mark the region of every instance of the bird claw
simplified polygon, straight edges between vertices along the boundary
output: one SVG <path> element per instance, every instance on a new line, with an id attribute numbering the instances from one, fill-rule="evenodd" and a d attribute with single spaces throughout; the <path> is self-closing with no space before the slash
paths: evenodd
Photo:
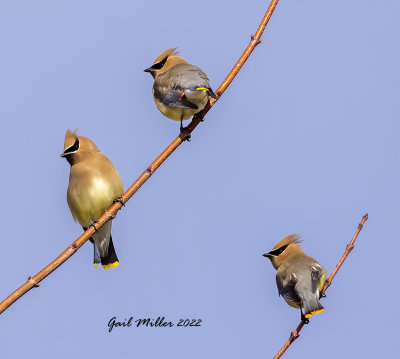
<path id="1" fill-rule="evenodd" d="M 191 138 L 191 134 L 186 133 L 186 131 L 187 127 L 181 127 L 180 131 L 180 135 L 184 138 L 182 138 L 183 141 L 187 141 L 190 142 Z"/>
<path id="2" fill-rule="evenodd" d="M 94 221 L 90 221 L 89 227 L 92 226 L 97 234 L 98 230 L 96 226 L 95 227 L 95 223 L 99 223 L 100 222 L 96 220 Z"/>
<path id="3" fill-rule="evenodd" d="M 309 319 L 305 317 L 303 313 L 301 311 L 301 321 L 305 322 L 303 323 L 305 324 L 309 324 Z"/>
<path id="4" fill-rule="evenodd" d="M 125 206 L 125 202 L 123 201 L 122 197 L 120 197 L 116 198 L 113 202 L 114 203 L 120 203 L 122 208 L 123 207 Z"/>
<path id="5" fill-rule="evenodd" d="M 191 134 L 190 133 L 186 133 L 187 127 L 183 127 L 183 124 L 181 119 L 180 124 L 180 136 L 182 137 L 182 141 L 186 141 L 190 142 L 191 136 Z"/>

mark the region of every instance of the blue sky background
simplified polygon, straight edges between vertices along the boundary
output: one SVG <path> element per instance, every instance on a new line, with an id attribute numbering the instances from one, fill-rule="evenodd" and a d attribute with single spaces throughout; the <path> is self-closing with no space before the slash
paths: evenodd
<path id="1" fill-rule="evenodd" d="M 364 212 L 371 216 L 360 235 L 355 248 L 328 290 L 323 314 L 315 316 L 284 358 L 355 358 L 394 357 L 396 353 L 399 287 L 397 283 L 399 194 L 399 85 L 400 81 L 399 22 L 400 3 L 396 1 L 280 1 L 261 42 L 228 90 L 193 134 L 191 143 L 184 143 L 116 217 L 112 231 L 121 266 L 113 271 L 92 268 L 92 246 L 86 243 L 70 260 L 0 316 L 0 358 L 133 358 L 272 358 L 299 322 L 299 313 L 278 297 L 273 267 L 262 255 L 289 233 L 303 234 L 303 248 L 331 272 L 351 238 Z M 1 300 L 50 262 L 81 234 L 81 227 L 73 221 L 65 199 L 70 165 L 60 157 L 66 128 L 77 129 L 79 134 L 90 137 L 116 165 L 126 189 L 179 132 L 179 124 L 163 117 L 156 108 L 151 95 L 152 78 L 143 72 L 164 49 L 178 46 L 184 58 L 206 71 L 215 90 L 240 56 L 262 18 L 270 1 L 239 2 L 207 0 L 201 2 L 163 1 L 0 1 L 0 105 L 2 158 L 1 187 L 2 256 Z M 120 319 L 164 316 L 175 323 L 181 318 L 202 318 L 201 328 L 118 328 L 108 334 L 107 322 L 114 316 Z"/>

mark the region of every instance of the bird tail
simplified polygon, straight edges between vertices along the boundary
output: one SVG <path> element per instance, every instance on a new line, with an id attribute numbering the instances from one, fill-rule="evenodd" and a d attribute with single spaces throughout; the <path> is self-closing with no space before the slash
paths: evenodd
<path id="1" fill-rule="evenodd" d="M 113 268 L 117 267 L 119 265 L 119 261 L 114 247 L 111 235 L 110 233 L 110 238 L 108 248 L 108 250 L 106 254 L 102 256 L 100 254 L 101 263 L 104 269 L 107 270 L 112 267 Z"/>
<path id="2" fill-rule="evenodd" d="M 101 263 L 100 253 L 98 248 L 93 239 L 91 237 L 90 240 L 93 244 L 94 252 L 94 256 L 93 263 L 95 268 L 97 268 L 99 264 L 100 263 Z"/>
<path id="3" fill-rule="evenodd" d="M 324 311 L 324 307 L 321 304 L 318 298 L 318 296 L 310 291 L 311 292 L 307 292 L 299 293 L 299 295 L 302 301 L 304 309 L 304 314 L 306 318 L 310 318 L 313 314 L 321 313 Z"/>

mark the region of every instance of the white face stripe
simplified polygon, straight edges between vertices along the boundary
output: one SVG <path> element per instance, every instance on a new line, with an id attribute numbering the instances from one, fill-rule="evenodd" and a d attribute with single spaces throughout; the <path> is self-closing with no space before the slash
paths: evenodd
<path id="1" fill-rule="evenodd" d="M 76 138 L 76 139 L 73 145 L 72 145 L 65 149 L 63 153 L 64 155 L 65 156 L 75 153 L 79 150 L 80 146 L 80 143 L 78 138 Z M 68 151 L 68 150 L 73 148 L 74 147 L 77 146 L 77 149 L 74 151 Z"/>

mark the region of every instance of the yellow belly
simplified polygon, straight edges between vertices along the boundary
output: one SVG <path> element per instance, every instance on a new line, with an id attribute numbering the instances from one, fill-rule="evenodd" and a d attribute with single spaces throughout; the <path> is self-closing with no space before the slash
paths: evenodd
<path id="1" fill-rule="evenodd" d="M 192 117 L 198 112 L 202 110 L 202 107 L 199 111 L 199 109 L 188 109 L 171 107 L 167 106 L 164 104 L 159 100 L 155 98 L 154 99 L 155 103 L 157 107 L 162 114 L 170 119 L 177 121 L 186 120 Z"/>
<path id="2" fill-rule="evenodd" d="M 186 120 L 192 117 L 197 113 L 203 110 L 209 100 L 209 96 L 207 91 L 194 91 L 197 96 L 192 95 L 189 99 L 190 101 L 198 106 L 198 109 L 184 108 L 171 107 L 166 105 L 160 100 L 154 96 L 154 90 L 153 93 L 153 98 L 156 105 L 160 112 L 165 116 L 173 120 L 177 121 Z"/>
<path id="3" fill-rule="evenodd" d="M 284 298 L 287 304 L 292 307 L 294 308 L 298 308 L 297 309 L 304 307 L 303 306 L 296 302 L 288 300 Z"/>
<path id="4" fill-rule="evenodd" d="M 111 206 L 115 198 L 116 198 L 121 194 L 116 194 L 109 184 L 100 177 L 93 179 L 90 187 L 84 188 L 77 186 L 73 188 L 68 188 L 67 197 L 67 201 L 74 219 L 79 222 L 80 225 L 84 227 L 88 227 L 91 221 L 98 219 L 104 212 L 107 209 Z"/>

